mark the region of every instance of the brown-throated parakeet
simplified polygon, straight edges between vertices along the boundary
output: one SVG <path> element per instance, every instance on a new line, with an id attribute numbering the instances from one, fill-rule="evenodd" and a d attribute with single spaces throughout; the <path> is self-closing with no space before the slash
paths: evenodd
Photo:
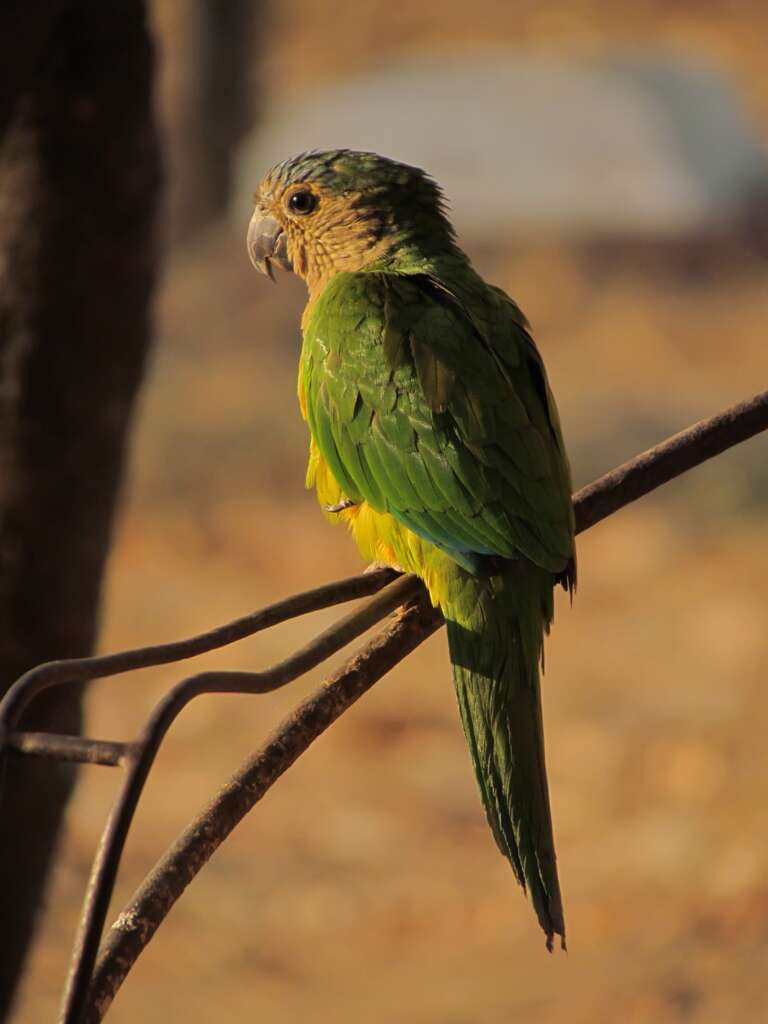
<path id="1" fill-rule="evenodd" d="M 255 267 L 271 275 L 272 261 L 301 275 L 310 295 L 302 320 L 303 346 L 299 373 L 299 401 L 311 433 L 308 477 L 330 519 L 347 523 L 364 557 L 419 574 L 446 618 L 451 661 L 462 722 L 489 823 L 499 847 L 530 894 L 548 944 L 565 934 L 545 769 L 539 675 L 544 636 L 553 618 L 553 589 L 558 582 L 570 590 L 575 582 L 574 527 L 569 469 L 557 413 L 541 359 L 520 309 L 503 291 L 482 281 L 458 246 L 437 185 L 424 172 L 371 153 L 338 150 L 302 154 L 273 168 L 260 183 L 248 235 L 248 250 Z"/>

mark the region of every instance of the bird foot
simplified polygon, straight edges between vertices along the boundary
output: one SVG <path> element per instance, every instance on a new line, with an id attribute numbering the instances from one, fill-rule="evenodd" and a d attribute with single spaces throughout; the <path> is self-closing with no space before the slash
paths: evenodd
<path id="1" fill-rule="evenodd" d="M 370 563 L 364 570 L 364 574 L 372 573 L 384 569 L 389 569 L 395 572 L 403 573 L 407 572 L 402 567 L 395 563 L 390 563 L 376 560 Z M 392 615 L 395 620 L 401 619 L 410 609 L 415 599 L 409 597 L 403 604 L 395 609 Z"/>
<path id="2" fill-rule="evenodd" d="M 324 505 L 322 510 L 328 513 L 339 513 L 356 505 L 358 503 L 346 498 L 340 502 L 333 505 Z"/>
<path id="3" fill-rule="evenodd" d="M 403 573 L 405 571 L 398 565 L 392 563 L 376 560 L 372 562 L 363 570 L 364 574 L 372 573 L 384 569 L 391 569 L 397 572 Z"/>

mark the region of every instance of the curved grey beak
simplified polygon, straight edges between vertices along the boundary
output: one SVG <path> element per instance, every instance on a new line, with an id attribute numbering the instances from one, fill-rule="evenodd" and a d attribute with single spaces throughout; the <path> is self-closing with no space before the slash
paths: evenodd
<path id="1" fill-rule="evenodd" d="M 292 265 L 288 256 L 286 235 L 282 227 L 273 217 L 263 214 L 257 209 L 252 216 L 247 233 L 247 247 L 250 260 L 256 269 L 267 276 L 274 282 L 274 277 L 272 267 L 272 260 L 276 261 L 282 268 L 288 271 L 292 271 Z"/>

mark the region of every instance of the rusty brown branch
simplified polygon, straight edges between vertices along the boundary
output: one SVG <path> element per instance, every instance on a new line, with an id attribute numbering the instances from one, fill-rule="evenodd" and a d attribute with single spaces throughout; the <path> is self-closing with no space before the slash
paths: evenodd
<path id="1" fill-rule="evenodd" d="M 443 621 L 422 593 L 420 601 L 361 650 L 281 724 L 264 746 L 243 765 L 236 775 L 165 853 L 110 930 L 92 980 L 84 1021 L 88 1024 L 100 1023 L 126 975 L 180 895 L 235 826 L 310 744 L 369 688 L 437 629 Z M 685 430 L 615 469 L 574 495 L 577 529 L 580 533 L 645 494 L 734 445 L 768 429 L 768 391 Z"/>
<path id="2" fill-rule="evenodd" d="M 424 596 L 390 624 L 328 679 L 281 723 L 261 749 L 248 759 L 200 816 L 181 835 L 149 875 L 130 904 L 126 907 L 110 930 L 91 987 L 84 1022 L 94 1024 L 102 1020 L 120 984 L 177 899 L 233 829 L 310 744 L 378 680 L 443 624 L 443 619 Z"/>
<path id="3" fill-rule="evenodd" d="M 637 499 L 724 451 L 768 429 L 768 391 L 763 391 L 748 400 L 730 407 L 719 414 L 699 422 L 669 438 L 660 444 L 636 456 L 577 492 L 574 496 L 577 532 L 583 531 Z"/>
<path id="4" fill-rule="evenodd" d="M 117 767 L 123 765 L 132 748 L 130 744 L 92 739 L 84 737 L 40 732 L 11 732 L 7 738 L 6 744 L 9 750 L 18 754 L 42 757 L 67 762 L 94 764 Z"/>
<path id="5" fill-rule="evenodd" d="M 393 581 L 367 603 L 321 633 L 311 642 L 278 664 L 263 672 L 213 671 L 199 673 L 175 685 L 158 703 L 149 718 L 139 740 L 132 745 L 126 760 L 128 770 L 104 831 L 93 863 L 64 996 L 61 1024 L 78 1024 L 82 1019 L 108 907 L 125 841 L 142 791 L 160 745 L 172 723 L 185 707 L 199 695 L 214 693 L 238 693 L 261 694 L 271 692 L 298 678 L 350 643 L 399 607 L 414 599 L 421 591 L 421 583 L 415 576 L 405 575 Z"/>
<path id="6" fill-rule="evenodd" d="M 51 687 L 103 678 L 139 669 L 185 660 L 238 641 L 289 619 L 376 593 L 400 574 L 384 568 L 323 585 L 284 599 L 248 615 L 205 632 L 182 640 L 123 651 L 101 656 L 46 662 L 28 671 L 14 683 L 0 703 L 0 741 L 4 731 L 11 734 L 22 713 L 36 695 Z M 34 752 L 42 757 L 44 745 L 41 740 Z"/>

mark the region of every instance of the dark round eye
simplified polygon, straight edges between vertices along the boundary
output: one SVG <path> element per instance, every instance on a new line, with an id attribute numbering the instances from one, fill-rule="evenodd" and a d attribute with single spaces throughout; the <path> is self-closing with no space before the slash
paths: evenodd
<path id="1" fill-rule="evenodd" d="M 288 200 L 288 206 L 291 212 L 301 215 L 305 215 L 311 213 L 315 208 L 317 204 L 317 198 L 310 190 L 300 190 L 291 194 Z"/>

